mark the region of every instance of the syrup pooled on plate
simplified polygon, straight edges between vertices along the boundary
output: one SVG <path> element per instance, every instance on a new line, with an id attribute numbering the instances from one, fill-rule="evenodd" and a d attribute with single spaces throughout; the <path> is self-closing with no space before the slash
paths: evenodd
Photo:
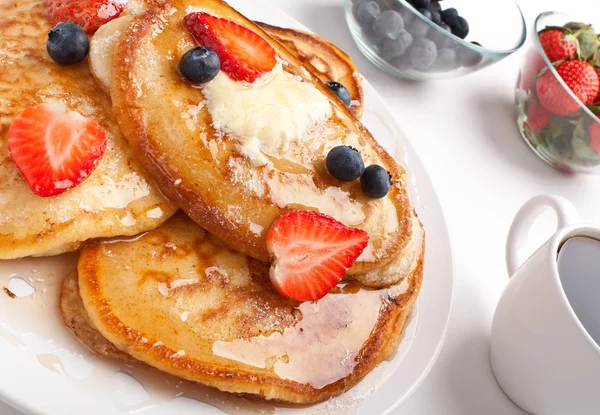
<path id="1" fill-rule="evenodd" d="M 52 371 L 87 392 L 113 403 L 116 413 L 134 413 L 154 407 L 175 408 L 183 414 L 196 414 L 199 409 L 210 413 L 209 407 L 231 414 L 271 413 L 336 414 L 352 414 L 374 387 L 387 379 L 408 351 L 417 326 L 415 317 L 405 329 L 404 339 L 392 362 L 383 362 L 357 386 L 343 395 L 320 404 L 298 409 L 298 407 L 246 399 L 174 377 L 142 364 L 131 364 L 95 356 L 82 346 L 66 328 L 58 310 L 58 301 L 62 281 L 76 266 L 77 254 L 56 257 L 0 262 L 0 286 L 9 288 L 11 278 L 20 278 L 33 287 L 34 293 L 25 297 L 12 298 L 0 290 L 0 347 L 25 349 L 40 365 L 41 370 Z M 329 296 L 330 300 L 323 303 L 304 303 L 297 308 L 304 318 L 297 324 L 282 331 L 213 345 L 213 351 L 220 355 L 227 348 L 232 360 L 240 359 L 239 346 L 246 344 L 256 344 L 247 358 L 259 365 L 273 365 L 282 377 L 300 377 L 302 372 L 297 364 L 286 365 L 284 355 L 278 361 L 266 356 L 298 339 L 303 330 L 308 335 L 313 327 L 333 325 L 339 329 L 321 340 L 329 343 L 329 350 L 334 350 L 335 341 L 347 340 L 350 333 L 358 333 L 353 345 L 348 348 L 348 360 L 330 374 L 325 372 L 313 377 L 313 381 L 325 383 L 341 375 L 352 366 L 352 356 L 361 336 L 365 335 L 373 323 L 374 316 L 384 299 L 384 291 L 358 290 L 355 284 L 347 284 Z M 147 282 L 161 296 L 190 288 L 190 278 L 171 281 L 156 279 L 146 274 Z M 187 257 L 185 246 L 162 241 L 155 253 L 178 252 Z M 173 317 L 183 323 L 193 321 L 193 313 L 179 310 Z M 138 238 L 114 239 L 107 247 L 114 254 L 109 245 L 134 243 Z M 222 267 L 213 267 L 207 271 L 214 278 L 222 278 Z M 295 353 L 289 352 L 288 357 L 310 358 L 306 352 Z M 395 297 L 408 288 L 406 282 L 396 288 Z M 261 351 L 257 347 L 261 342 L 268 343 L 271 351 Z M 358 320 L 351 316 L 351 312 L 360 313 Z M 316 350 L 317 358 L 323 358 L 323 354 Z M 293 351 L 302 349 L 292 343 Z M 131 376 L 131 380 L 123 381 L 123 376 Z M 343 349 L 337 349 L 338 357 L 343 353 Z M 122 262 L 123 269 L 132 266 Z M 347 323 L 350 329 L 340 327 Z M 317 340 L 313 337 L 306 345 Z M 236 279 L 235 272 L 229 277 Z M 319 349 L 318 344 L 310 349 Z"/>

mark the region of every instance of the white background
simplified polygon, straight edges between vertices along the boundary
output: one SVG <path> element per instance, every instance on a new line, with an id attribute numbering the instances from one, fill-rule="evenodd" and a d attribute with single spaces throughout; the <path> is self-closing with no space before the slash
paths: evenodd
<path id="1" fill-rule="evenodd" d="M 493 378 L 488 359 L 489 335 L 494 309 L 507 279 L 504 261 L 504 243 L 512 217 L 524 201 L 539 193 L 555 193 L 571 199 L 577 206 L 584 221 L 600 224 L 600 177 L 586 176 L 565 177 L 545 165 L 524 144 L 517 130 L 514 111 L 514 85 L 522 53 L 517 53 L 494 66 L 462 78 L 424 83 L 413 83 L 400 81 L 380 71 L 365 59 L 352 42 L 344 20 L 341 0 L 264 0 L 275 7 L 279 7 L 315 32 L 338 45 L 352 56 L 361 72 L 373 85 L 389 105 L 427 168 L 441 201 L 450 231 L 455 259 L 455 299 L 446 343 L 438 361 L 427 380 L 395 415 L 503 415 L 524 414 L 505 397 Z M 560 10 L 585 20 L 595 15 L 600 23 L 600 2 L 592 0 L 521 0 L 520 4 L 530 27 L 537 13 L 548 10 Z M 17 415 L 21 414 L 0 403 L 0 415 Z M 493 18 L 494 5 L 503 0 L 489 0 L 489 14 L 481 19 Z M 549 219 L 542 223 L 552 225 Z"/>

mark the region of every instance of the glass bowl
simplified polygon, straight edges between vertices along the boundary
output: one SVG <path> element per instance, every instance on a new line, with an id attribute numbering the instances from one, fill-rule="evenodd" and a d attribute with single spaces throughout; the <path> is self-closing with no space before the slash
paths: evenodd
<path id="1" fill-rule="evenodd" d="M 529 147 L 542 159 L 564 173 L 600 173 L 600 121 L 593 111 L 600 111 L 598 101 L 588 108 L 571 90 L 561 78 L 541 46 L 538 33 L 547 27 L 561 27 L 571 22 L 586 22 L 564 14 L 546 11 L 538 16 L 531 30 L 529 46 L 525 54 L 517 82 L 516 94 L 517 122 L 522 135 Z M 550 81 L 560 95 L 560 106 L 551 113 L 539 102 L 537 89 L 538 79 L 545 76 L 545 82 Z M 598 32 L 599 26 L 590 25 Z M 563 114 L 556 115 L 557 111 Z"/>
<path id="2" fill-rule="evenodd" d="M 414 4 L 423 4 L 436 3 L 446 10 L 453 8 L 467 21 L 469 32 L 464 40 L 441 27 L 443 22 L 432 16 L 440 24 L 435 23 L 405 0 L 344 0 L 346 19 L 352 36 L 359 49 L 375 65 L 389 73 L 405 79 L 420 80 L 455 77 L 476 71 L 502 59 L 520 48 L 526 39 L 526 25 L 522 14 L 517 4 L 511 0 L 490 3 L 486 1 L 458 0 L 445 0 L 440 2 L 425 0 L 410 0 Z M 429 13 L 435 9 L 430 5 Z M 398 14 L 403 22 L 399 23 Z M 403 28 L 398 32 L 399 25 Z"/>

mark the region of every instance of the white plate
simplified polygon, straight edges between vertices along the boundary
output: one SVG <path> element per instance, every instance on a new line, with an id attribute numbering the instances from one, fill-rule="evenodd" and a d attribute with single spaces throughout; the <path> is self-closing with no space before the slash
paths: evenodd
<path id="1" fill-rule="evenodd" d="M 424 281 L 416 310 L 398 351 L 392 360 L 383 362 L 358 385 L 340 397 L 321 404 L 300 409 L 246 401 L 196 385 L 191 392 L 189 386 L 167 376 L 93 357 L 63 326 L 57 308 L 58 285 L 63 276 L 75 267 L 76 254 L 53 258 L 0 262 L 0 287 L 19 283 L 13 276 L 18 275 L 38 289 L 32 296 L 11 299 L 0 290 L 0 399 L 26 413 L 49 415 L 117 415 L 144 410 L 144 415 L 191 414 L 233 413 L 254 413 L 261 409 L 262 413 L 343 414 L 354 413 L 367 415 L 391 413 L 414 391 L 429 371 L 437 357 L 443 342 L 451 307 L 453 291 L 453 266 L 449 237 L 440 204 L 425 170 L 399 125 L 375 90 L 364 81 L 365 103 L 363 122 L 384 147 L 407 167 L 412 199 L 427 234 Z M 257 1 L 232 0 L 231 4 L 250 18 L 282 26 L 307 30 L 301 24 L 279 11 Z M 198 400 L 176 397 L 182 393 Z"/>

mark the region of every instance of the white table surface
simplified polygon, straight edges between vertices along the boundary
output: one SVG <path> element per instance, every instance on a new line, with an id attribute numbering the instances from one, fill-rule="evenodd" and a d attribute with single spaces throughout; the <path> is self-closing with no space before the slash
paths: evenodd
<path id="1" fill-rule="evenodd" d="M 425 381 L 409 400 L 397 411 L 395 415 L 515 415 L 526 414 L 508 400 L 495 382 L 488 360 L 490 327 L 496 303 L 507 281 L 504 259 L 504 241 L 513 216 L 524 201 L 539 193 L 555 193 L 571 199 L 577 206 L 584 221 L 600 224 L 600 186 L 600 176 L 563 176 L 544 164 L 526 147 L 517 130 L 514 112 L 514 85 L 521 57 L 518 53 L 491 67 L 462 78 L 424 83 L 402 82 L 377 69 L 362 56 L 351 39 L 343 17 L 341 0 L 265 0 L 296 18 L 312 30 L 341 47 L 353 58 L 362 74 L 370 81 L 389 105 L 427 168 L 441 201 L 449 227 L 455 259 L 455 300 L 445 345 L 437 363 Z M 537 13 L 547 10 L 560 10 L 576 16 L 600 16 L 600 2 L 589 0 L 521 0 L 520 4 L 530 27 Z M 0 415 L 22 415 L 16 411 L 0 403 Z M 538 237 L 545 232 L 548 236 L 551 231 L 538 225 Z M 491 18 L 495 2 L 490 1 L 490 15 L 482 18 Z M 549 218 L 541 224 L 552 224 Z"/>

